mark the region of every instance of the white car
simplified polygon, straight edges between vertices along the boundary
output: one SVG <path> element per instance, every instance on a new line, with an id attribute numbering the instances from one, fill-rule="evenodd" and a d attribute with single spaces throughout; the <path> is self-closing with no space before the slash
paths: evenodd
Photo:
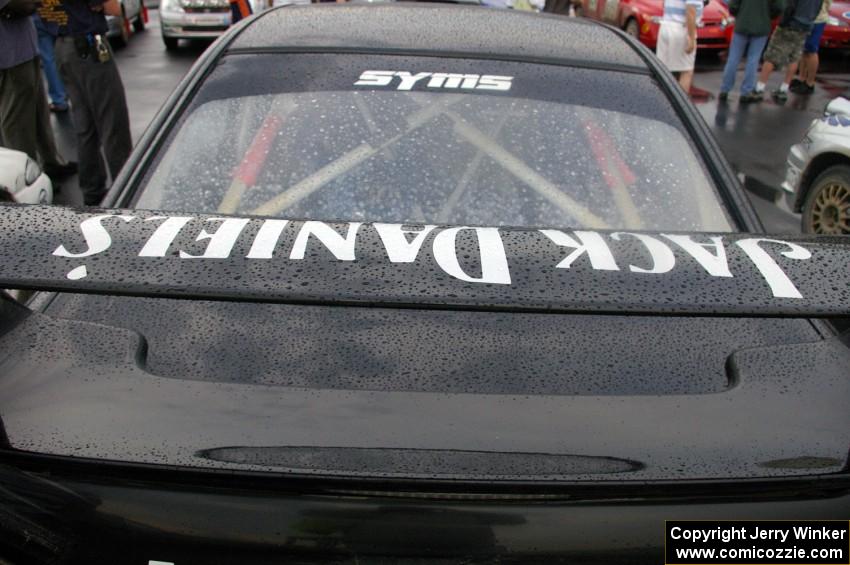
<path id="1" fill-rule="evenodd" d="M 802 232 L 838 235 L 850 235 L 850 101 L 840 97 L 833 100 L 827 105 L 824 116 L 814 120 L 802 140 L 791 148 L 787 159 L 786 178 L 781 187 L 789 194 L 793 210 L 802 214 Z"/>
<path id="2" fill-rule="evenodd" d="M 124 46 L 128 43 L 131 33 L 131 26 L 133 32 L 143 32 L 147 21 L 142 0 L 120 0 L 122 16 L 106 16 L 108 27 L 107 35 L 113 43 L 113 45 Z"/>
<path id="3" fill-rule="evenodd" d="M 176 50 L 180 39 L 215 39 L 225 31 L 230 26 L 232 21 L 230 4 L 228 0 L 162 0 L 160 4 L 160 17 L 163 42 L 168 50 Z"/>
<path id="4" fill-rule="evenodd" d="M 52 183 L 48 176 L 42 172 L 38 164 L 25 153 L 18 151 L 4 148 L 0 148 L 0 200 L 11 200 L 18 203 L 45 204 L 53 203 L 53 190 Z"/>

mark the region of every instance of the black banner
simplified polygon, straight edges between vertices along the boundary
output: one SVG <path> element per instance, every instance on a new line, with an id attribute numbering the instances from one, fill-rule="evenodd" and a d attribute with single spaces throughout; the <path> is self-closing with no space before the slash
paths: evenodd
<path id="1" fill-rule="evenodd" d="M 0 288 L 32 289 L 160 297 L 281 302 L 421 306 L 555 312 L 826 317 L 850 316 L 850 244 L 846 238 L 815 236 L 773 238 L 759 234 L 691 234 L 311 221 L 112 210 L 80 211 L 61 207 L 0 205 Z"/>
<path id="2" fill-rule="evenodd" d="M 814 521 L 802 520 L 797 521 L 666 521 L 665 546 L 665 563 L 671 565 L 731 564 L 740 565 L 755 564 L 759 565 L 782 564 L 813 565 L 847 565 L 850 561 L 850 521 Z"/>

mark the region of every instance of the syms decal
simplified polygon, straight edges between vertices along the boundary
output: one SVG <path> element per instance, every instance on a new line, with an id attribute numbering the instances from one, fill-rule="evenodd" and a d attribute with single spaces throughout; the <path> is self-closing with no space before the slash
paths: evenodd
<path id="1" fill-rule="evenodd" d="M 734 278 L 732 266 L 745 262 L 755 268 L 774 297 L 803 298 L 800 292 L 772 255 L 795 261 L 811 259 L 813 253 L 796 243 L 759 237 L 728 238 L 722 235 L 696 234 L 658 234 L 549 229 L 531 230 L 506 230 L 495 227 L 451 227 L 354 222 L 333 224 L 317 221 L 224 217 L 158 216 L 143 217 L 126 214 L 95 215 L 79 223 L 80 237 L 75 235 L 52 251 L 53 256 L 83 259 L 108 252 L 113 245 L 113 236 L 121 236 L 123 254 L 160 261 L 196 261 L 203 260 L 234 261 L 311 261 L 321 249 L 331 263 L 362 261 L 366 264 L 422 264 L 422 274 L 436 269 L 467 285 L 516 285 L 513 269 L 518 269 L 521 281 L 547 273 L 575 271 L 619 271 L 626 277 L 659 277 L 683 267 L 700 276 Z M 79 280 L 89 276 L 84 263 L 67 272 L 67 279 Z M 538 250 L 529 264 L 529 249 Z M 734 250 L 737 264 L 726 256 Z"/>
<path id="2" fill-rule="evenodd" d="M 356 86 L 383 87 L 394 86 L 397 91 L 411 91 L 416 85 L 434 89 L 453 89 L 503 91 L 509 91 L 512 85 L 513 77 L 509 76 L 421 72 L 413 73 L 402 71 L 368 70 L 363 72 L 354 84 Z"/>

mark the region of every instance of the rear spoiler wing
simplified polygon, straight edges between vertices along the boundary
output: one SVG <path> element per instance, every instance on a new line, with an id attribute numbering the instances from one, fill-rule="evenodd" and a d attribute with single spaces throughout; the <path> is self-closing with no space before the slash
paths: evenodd
<path id="1" fill-rule="evenodd" d="M 756 234 L 647 232 L 330 222 L 130 210 L 78 210 L 64 207 L 0 204 L 0 288 L 151 297 L 289 303 L 581 313 L 772 316 L 846 318 L 850 312 L 850 238 L 822 236 L 769 236 Z"/>

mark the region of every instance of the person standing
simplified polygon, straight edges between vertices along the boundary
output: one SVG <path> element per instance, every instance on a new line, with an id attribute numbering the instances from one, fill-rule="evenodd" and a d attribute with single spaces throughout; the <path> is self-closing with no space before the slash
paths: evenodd
<path id="1" fill-rule="evenodd" d="M 36 10 L 36 0 L 0 0 L 0 132 L 6 147 L 24 152 L 39 163 L 46 174 L 56 180 L 73 174 L 76 170 L 75 164 L 66 162 L 58 152 L 51 127 L 46 95 L 40 74 L 36 31 L 31 16 Z"/>
<path id="2" fill-rule="evenodd" d="M 770 39 L 764 55 L 764 60 L 755 91 L 755 101 L 761 101 L 768 80 L 772 71 L 795 62 L 800 59 L 806 37 L 812 29 L 813 23 L 822 5 L 822 0 L 788 0 L 782 19 Z M 772 93 L 775 100 L 783 103 L 788 98 L 789 82 L 784 82 Z"/>
<path id="3" fill-rule="evenodd" d="M 760 58 L 766 44 L 771 27 L 771 20 L 781 14 L 784 7 L 784 0 L 731 0 L 729 4 L 729 12 L 735 16 L 735 27 L 724 71 L 719 97 L 720 101 L 725 101 L 734 86 L 738 66 L 745 51 L 747 57 L 741 89 L 740 102 L 745 103 L 756 101 L 759 97 L 754 93 L 756 82 L 756 75 Z"/>
<path id="4" fill-rule="evenodd" d="M 55 14 L 44 18 L 59 24 L 59 35 L 55 48 L 58 67 L 72 102 L 71 109 L 77 140 L 80 167 L 79 182 L 86 205 L 96 205 L 100 203 L 107 190 L 107 173 L 114 180 L 130 153 L 132 146 L 129 118 L 123 84 L 106 36 L 108 28 L 105 15 L 121 15 L 119 0 L 60 0 Z M 101 155 L 101 149 L 106 159 L 106 168 Z M 62 15 L 68 17 L 63 23 Z"/>
<path id="5" fill-rule="evenodd" d="M 65 88 L 55 63 L 54 47 L 58 31 L 58 24 L 50 22 L 45 22 L 40 16 L 54 11 L 59 2 L 55 0 L 43 0 L 36 14 L 32 17 L 37 31 L 39 52 L 41 57 L 42 69 L 48 85 L 48 93 L 50 100 L 50 110 L 56 112 L 65 112 L 69 109 Z"/>
<path id="6" fill-rule="evenodd" d="M 790 80 L 797 71 L 798 63 L 789 65 L 789 71 L 786 77 L 786 82 L 790 82 L 790 90 L 797 94 L 806 95 L 813 94 L 815 87 L 815 80 L 819 64 L 819 44 L 829 17 L 829 10 L 832 4 L 832 0 L 824 0 L 821 9 L 805 42 L 802 57 L 799 63 L 799 79 Z"/>
<path id="7" fill-rule="evenodd" d="M 703 0 L 665 0 L 663 16 L 660 25 L 656 54 L 668 70 L 678 75 L 678 81 L 684 92 L 689 93 L 693 77 L 696 51 L 697 26 L 702 17 L 703 5 Z"/>

